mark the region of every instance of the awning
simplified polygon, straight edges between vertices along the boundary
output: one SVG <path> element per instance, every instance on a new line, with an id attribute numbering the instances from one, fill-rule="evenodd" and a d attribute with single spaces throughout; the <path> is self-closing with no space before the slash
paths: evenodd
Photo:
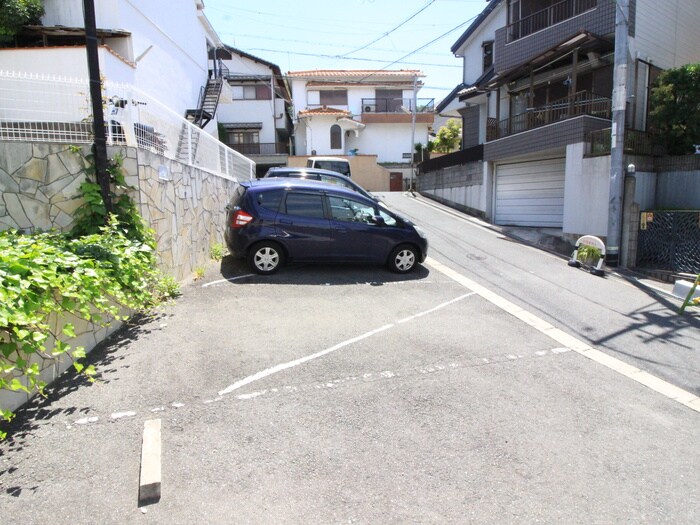
<path id="1" fill-rule="evenodd" d="M 528 61 L 510 70 L 499 73 L 491 82 L 487 84 L 489 88 L 495 88 L 501 86 L 530 72 L 530 71 L 544 68 L 563 58 L 578 49 L 582 52 L 592 51 L 596 49 L 605 48 L 612 48 L 613 44 L 608 40 L 593 34 L 586 31 L 580 31 L 580 32 Z"/>
<path id="2" fill-rule="evenodd" d="M 261 122 L 246 122 L 242 123 L 222 123 L 222 126 L 227 130 L 246 130 L 255 129 L 257 130 L 262 129 L 263 125 Z"/>
<path id="3" fill-rule="evenodd" d="M 355 134 L 355 136 L 358 136 L 360 131 L 364 129 L 366 125 L 362 123 L 347 117 L 342 117 L 337 120 L 338 123 L 344 131 L 353 131 Z"/>

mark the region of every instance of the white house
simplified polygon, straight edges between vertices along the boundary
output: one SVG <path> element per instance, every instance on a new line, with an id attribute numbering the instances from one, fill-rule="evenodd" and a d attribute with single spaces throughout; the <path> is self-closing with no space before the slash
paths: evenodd
<path id="1" fill-rule="evenodd" d="M 409 163 L 416 143 L 426 144 L 428 140 L 428 128 L 432 125 L 434 117 L 434 100 L 417 98 L 417 94 L 422 85 L 423 74 L 416 70 L 313 70 L 291 72 L 287 74 L 292 93 L 296 155 L 344 155 L 363 154 L 376 155 L 379 163 Z"/>
<path id="2" fill-rule="evenodd" d="M 230 147 L 255 161 L 258 175 L 263 175 L 271 166 L 285 166 L 290 150 L 292 124 L 290 116 L 291 98 L 287 84 L 278 66 L 233 47 L 226 46 L 217 50 L 217 56 L 220 60 L 223 68 L 222 74 L 230 88 L 230 97 L 228 101 L 222 101 L 219 105 L 217 113 L 218 122 L 223 134 L 220 138 Z"/>
<path id="3" fill-rule="evenodd" d="M 131 0 L 102 0 L 95 3 L 96 22 L 99 41 L 99 58 L 101 75 L 105 80 L 129 84 L 152 96 L 181 116 L 198 107 L 201 92 L 216 65 L 213 59 L 213 51 L 223 45 L 204 13 L 204 3 L 200 0 L 150 0 L 146 2 Z M 44 0 L 45 14 L 42 19 L 42 25 L 29 27 L 18 36 L 18 47 L 0 49 L 0 71 L 14 71 L 77 78 L 88 78 L 85 44 L 83 5 L 82 0 Z M 208 128 L 216 131 L 216 125 Z"/>

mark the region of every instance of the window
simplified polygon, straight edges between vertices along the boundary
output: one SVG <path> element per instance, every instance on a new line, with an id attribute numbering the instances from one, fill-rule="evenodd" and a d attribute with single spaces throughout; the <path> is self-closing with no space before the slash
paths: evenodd
<path id="1" fill-rule="evenodd" d="M 331 106 L 347 105 L 347 90 L 344 89 L 340 90 L 324 90 L 320 91 L 320 105 Z"/>
<path id="2" fill-rule="evenodd" d="M 483 52 L 483 71 L 486 72 L 493 64 L 493 47 L 494 41 L 487 41 L 482 44 Z"/>
<path id="3" fill-rule="evenodd" d="M 230 145 L 237 144 L 255 144 L 259 143 L 259 131 L 228 131 L 228 140 Z"/>
<path id="4" fill-rule="evenodd" d="M 264 208 L 276 211 L 278 210 L 281 201 L 285 190 L 277 189 L 275 190 L 267 191 L 259 193 L 257 197 L 257 201 L 258 205 Z"/>
<path id="5" fill-rule="evenodd" d="M 403 105 L 409 106 L 412 101 L 410 100 L 406 100 L 404 105 L 403 94 L 403 90 L 387 89 L 382 89 L 380 88 L 375 90 L 376 104 L 376 112 L 386 112 L 393 113 L 400 112 Z"/>
<path id="6" fill-rule="evenodd" d="M 260 154 L 259 134 L 259 130 L 227 130 L 226 144 L 233 149 L 243 154 Z"/>
<path id="7" fill-rule="evenodd" d="M 342 149 L 342 130 L 340 126 L 335 124 L 330 127 L 330 145 L 331 149 L 337 150 Z"/>
<path id="8" fill-rule="evenodd" d="M 324 218 L 323 201 L 323 196 L 316 194 L 299 193 L 291 192 L 287 196 L 285 206 L 285 212 L 290 215 L 294 215 L 312 218 Z"/>
<path id="9" fill-rule="evenodd" d="M 270 84 L 259 84 L 232 85 L 232 98 L 235 100 L 271 100 L 272 94 Z"/>
<path id="10" fill-rule="evenodd" d="M 352 199 L 330 196 L 329 201 L 332 218 L 339 221 L 348 222 L 360 222 L 370 224 L 374 223 L 373 219 L 376 214 L 376 209 L 372 206 Z"/>

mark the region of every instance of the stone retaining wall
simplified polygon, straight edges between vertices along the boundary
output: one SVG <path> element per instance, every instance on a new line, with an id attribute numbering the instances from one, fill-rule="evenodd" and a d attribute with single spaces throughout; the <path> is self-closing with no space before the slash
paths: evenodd
<path id="1" fill-rule="evenodd" d="M 159 263 L 163 272 L 181 280 L 189 278 L 197 268 L 208 264 L 211 245 L 223 242 L 225 214 L 224 209 L 237 185 L 237 181 L 212 174 L 138 148 L 110 148 L 109 155 L 121 154 L 127 183 L 136 188 L 132 196 L 139 206 L 141 214 L 155 231 L 158 244 Z M 78 188 L 84 180 L 85 161 L 66 144 L 35 144 L 20 142 L 0 142 L 0 229 L 16 228 L 26 232 L 54 229 L 65 231 L 71 227 L 75 210 L 82 204 Z M 89 146 L 81 149 L 83 156 L 89 152 Z"/>
<path id="2" fill-rule="evenodd" d="M 223 241 L 225 218 L 224 209 L 238 183 L 232 179 L 217 176 L 137 148 L 110 148 L 109 156 L 121 155 L 127 184 L 136 188 L 132 195 L 146 221 L 156 233 L 159 264 L 162 271 L 180 281 L 190 278 L 198 267 L 205 267 L 210 261 L 210 247 Z M 27 233 L 53 229 L 66 232 L 72 226 L 75 210 L 83 203 L 78 187 L 84 181 L 85 155 L 89 153 L 89 146 L 81 147 L 81 156 L 65 144 L 35 144 L 19 142 L 0 142 L 0 230 L 14 228 Z M 77 337 L 67 342 L 72 346 L 84 346 L 87 353 L 120 326 L 120 322 L 114 321 L 106 328 L 76 318 L 61 320 L 61 325 L 69 321 L 74 323 Z M 43 359 L 37 357 L 43 381 L 50 383 L 71 365 L 71 359 Z M 0 408 L 14 411 L 32 396 L 20 392 L 0 391 Z M 49 322 L 56 326 L 57 320 L 52 318 Z"/>

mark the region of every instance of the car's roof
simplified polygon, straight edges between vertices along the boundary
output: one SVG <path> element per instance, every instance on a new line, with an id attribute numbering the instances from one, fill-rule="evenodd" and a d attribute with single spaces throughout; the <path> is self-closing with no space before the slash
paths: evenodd
<path id="1" fill-rule="evenodd" d="M 371 200 L 349 188 L 335 184 L 312 180 L 308 180 L 296 178 L 281 177 L 277 178 L 273 177 L 267 177 L 260 179 L 252 179 L 241 182 L 241 185 L 249 188 L 268 188 L 272 187 L 298 189 L 307 189 L 317 191 L 320 189 L 331 192 L 345 195 L 353 197 L 359 197 Z"/>
<path id="2" fill-rule="evenodd" d="M 351 181 L 352 179 L 336 171 L 326 169 L 307 167 L 275 167 L 269 169 L 265 176 L 266 177 L 271 177 L 278 173 L 303 173 L 325 175 Z"/>

